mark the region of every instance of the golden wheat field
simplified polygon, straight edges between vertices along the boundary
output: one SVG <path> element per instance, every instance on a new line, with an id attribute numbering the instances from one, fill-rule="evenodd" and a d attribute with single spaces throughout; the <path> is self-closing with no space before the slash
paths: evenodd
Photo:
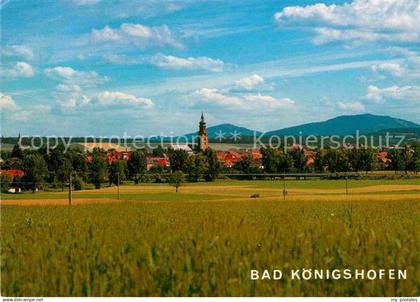
<path id="1" fill-rule="evenodd" d="M 281 181 L 225 181 L 210 183 L 185 184 L 177 194 L 173 188 L 163 184 L 121 185 L 118 199 L 116 187 L 74 192 L 72 206 L 68 207 L 67 192 L 40 192 L 32 194 L 2 195 L 1 208 L 1 295 L 6 296 L 418 296 L 420 292 L 419 254 L 420 246 L 420 186 L 416 180 L 350 181 L 348 187 L 349 195 L 345 195 L 344 182 L 339 180 L 310 180 L 306 181 L 286 181 L 287 197 L 283 200 Z M 406 269 L 407 280 L 293 280 L 287 275 L 280 280 L 250 280 L 251 269 L 279 269 L 284 271 L 303 268 L 324 269 Z"/>

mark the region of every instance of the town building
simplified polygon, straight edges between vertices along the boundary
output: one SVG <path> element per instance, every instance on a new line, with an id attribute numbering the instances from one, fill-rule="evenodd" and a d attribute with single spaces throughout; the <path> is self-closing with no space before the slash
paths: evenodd
<path id="1" fill-rule="evenodd" d="M 198 148 L 200 151 L 204 151 L 208 149 L 209 147 L 209 142 L 207 130 L 203 112 L 202 111 L 201 118 L 199 125 L 198 142 Z"/>

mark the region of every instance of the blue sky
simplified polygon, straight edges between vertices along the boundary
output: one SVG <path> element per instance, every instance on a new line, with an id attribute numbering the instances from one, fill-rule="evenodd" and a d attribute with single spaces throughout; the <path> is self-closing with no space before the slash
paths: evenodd
<path id="1" fill-rule="evenodd" d="M 194 0 L 164 1 L 48 0 L 24 1 L 3 0 L 1 6 L 1 134 L 12 137 L 19 132 L 26 135 L 131 135 L 184 134 L 195 130 L 202 110 L 209 124 L 230 123 L 262 131 L 282 128 L 308 122 L 324 120 L 338 115 L 365 113 L 383 114 L 420 122 L 420 53 L 419 48 L 420 26 L 420 3 L 416 0 L 293 1 L 249 0 L 215 1 Z"/>

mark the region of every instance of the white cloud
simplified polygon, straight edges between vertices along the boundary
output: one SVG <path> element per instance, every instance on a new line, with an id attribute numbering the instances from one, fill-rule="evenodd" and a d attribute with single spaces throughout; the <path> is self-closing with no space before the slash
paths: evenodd
<path id="1" fill-rule="evenodd" d="M 29 60 L 33 59 L 34 55 L 32 48 L 29 47 L 25 45 L 7 45 L 3 47 L 2 51 L 2 55 L 10 57 L 21 57 L 27 60 Z"/>
<path id="2" fill-rule="evenodd" d="M 358 102 L 352 102 L 348 103 L 338 102 L 337 104 L 338 108 L 342 109 L 343 110 L 351 111 L 356 112 L 361 112 L 365 111 L 365 107 L 362 103 Z"/>
<path id="3" fill-rule="evenodd" d="M 159 67 L 173 69 L 201 69 L 210 71 L 214 72 L 218 72 L 222 71 L 224 66 L 224 62 L 218 59 L 214 59 L 206 57 L 201 57 L 193 58 L 195 57 L 182 58 L 174 56 L 156 55 L 150 61 L 150 63 Z"/>
<path id="4" fill-rule="evenodd" d="M 47 105 L 37 105 L 35 106 L 27 109 L 19 110 L 15 111 L 12 116 L 13 121 L 27 121 L 33 119 L 38 119 L 45 116 L 46 115 L 51 111 L 51 107 Z"/>
<path id="5" fill-rule="evenodd" d="M 19 121 L 26 121 L 30 119 L 32 112 L 29 110 L 21 110 L 21 111 L 14 113 L 13 116 L 14 120 Z"/>
<path id="6" fill-rule="evenodd" d="M 13 78 L 24 77 L 28 78 L 34 76 L 35 72 L 34 68 L 29 64 L 25 62 L 17 62 L 13 67 L 9 69 L 5 69 L 4 73 L 3 74 L 4 76 Z"/>
<path id="7" fill-rule="evenodd" d="M 97 94 L 96 100 L 99 105 L 106 106 L 118 106 L 123 107 L 132 106 L 149 108 L 153 106 L 153 102 L 151 99 L 140 97 L 134 95 L 116 91 L 112 92 L 108 91 L 104 91 Z"/>
<path id="8" fill-rule="evenodd" d="M 405 57 L 398 62 L 392 61 L 374 64 L 371 66 L 371 70 L 376 74 L 374 75 L 379 75 L 381 79 L 385 78 L 384 75 L 392 75 L 393 77 L 402 78 L 405 80 L 413 80 L 417 81 L 420 77 L 420 56 L 413 53 L 407 52 L 409 53 L 401 53 Z M 393 51 L 392 49 L 389 51 Z"/>
<path id="9" fill-rule="evenodd" d="M 16 102 L 14 100 L 10 95 L 5 95 L 7 94 L 0 93 L 0 109 L 3 110 L 16 110 L 17 108 Z"/>
<path id="10" fill-rule="evenodd" d="M 91 38 L 92 42 L 98 43 L 105 42 L 114 42 L 122 39 L 122 37 L 117 29 L 115 30 L 108 26 L 106 26 L 101 30 L 93 29 L 91 33 Z"/>
<path id="11" fill-rule="evenodd" d="M 12 120 L 13 122 L 20 121 L 24 121 L 28 120 L 32 118 L 38 118 L 47 114 L 51 111 L 51 107 L 47 105 L 37 104 L 33 106 L 27 106 L 23 107 L 17 105 L 14 99 L 9 95 L 4 94 L 0 92 L 0 111 L 8 113 L 1 117 L 6 120 Z"/>
<path id="12" fill-rule="evenodd" d="M 60 81 L 61 83 L 57 85 L 55 89 L 51 94 L 63 113 L 75 111 L 86 106 L 91 102 L 91 98 L 82 90 L 87 87 L 94 87 L 107 81 L 109 78 L 100 76 L 96 71 L 79 71 L 69 67 L 61 66 L 50 68 L 46 68 L 44 71 L 47 76 L 53 79 Z"/>
<path id="13" fill-rule="evenodd" d="M 372 65 L 371 69 L 375 72 L 385 72 L 397 77 L 401 77 L 405 72 L 405 70 L 403 66 L 399 63 L 390 62 L 388 63 L 383 63 Z"/>
<path id="14" fill-rule="evenodd" d="M 420 100 L 420 86 L 396 86 L 396 85 L 384 88 L 380 88 L 376 86 L 370 85 L 367 90 L 367 94 L 365 96 L 366 99 L 371 100 L 375 102 L 378 102 L 389 99 L 404 101 L 408 101 L 419 102 Z"/>
<path id="15" fill-rule="evenodd" d="M 153 46 L 169 46 L 181 48 L 182 44 L 176 40 L 167 25 L 155 26 L 150 27 L 140 24 L 124 23 L 118 28 L 113 28 L 106 26 L 102 29 L 93 29 L 91 32 L 91 39 L 92 43 L 109 43 L 134 44 L 141 48 L 145 48 Z"/>
<path id="16" fill-rule="evenodd" d="M 237 81 L 236 84 L 239 87 L 248 90 L 252 90 L 258 86 L 264 83 L 264 78 L 257 74 L 251 75 L 253 76 L 243 78 Z"/>
<path id="17" fill-rule="evenodd" d="M 93 71 L 88 71 L 86 72 L 82 71 L 78 71 L 70 67 L 57 66 L 53 68 L 46 68 L 44 71 L 46 75 L 54 79 L 60 80 L 67 84 L 88 85 L 93 85 L 100 84 L 107 81 L 109 79 L 106 77 L 101 77 L 97 72 Z"/>
<path id="18" fill-rule="evenodd" d="M 79 85 L 69 84 L 60 84 L 56 86 L 55 91 L 51 94 L 56 101 L 60 107 L 63 112 L 72 111 L 84 106 L 88 105 L 91 99 L 83 93 L 82 89 Z"/>
<path id="19" fill-rule="evenodd" d="M 242 101 L 239 97 L 226 95 L 222 93 L 217 89 L 213 88 L 214 89 L 207 88 L 203 88 L 194 92 L 194 95 L 200 97 L 202 101 L 222 106 L 240 106 L 242 105 Z"/>
<path id="20" fill-rule="evenodd" d="M 254 104 L 256 109 L 257 108 L 266 109 L 272 109 L 284 107 L 290 107 L 294 105 L 295 103 L 294 101 L 288 98 L 284 98 L 278 99 L 271 96 L 258 94 L 248 94 L 243 96 L 246 101 L 252 102 L 251 106 L 252 108 Z"/>
<path id="21" fill-rule="evenodd" d="M 295 103 L 292 99 L 286 98 L 278 99 L 271 96 L 258 94 L 246 94 L 230 95 L 226 93 L 219 91 L 218 89 L 202 88 L 202 89 L 195 91 L 193 95 L 195 97 L 199 97 L 202 102 L 212 105 L 223 107 L 231 107 L 236 110 L 253 110 L 257 109 L 262 110 L 270 110 L 283 107 L 292 107 Z"/>
<path id="22" fill-rule="evenodd" d="M 129 65 L 134 64 L 140 64 L 146 61 L 145 60 L 144 58 L 131 57 L 123 54 L 106 54 L 108 55 L 103 55 L 103 59 L 104 59 L 109 62 L 115 64 L 125 64 Z"/>
<path id="23" fill-rule="evenodd" d="M 388 0 L 384 1 L 374 0 L 353 0 L 352 2 L 339 5 L 334 4 L 328 5 L 321 3 L 305 6 L 290 6 L 275 14 L 275 18 L 280 26 L 284 26 L 302 24 L 314 29 L 317 36 L 314 41 L 319 44 L 326 43 L 333 41 L 350 41 L 354 42 L 371 41 L 412 42 L 417 42 L 420 36 L 420 27 L 417 22 L 420 18 L 420 3 L 416 0 Z"/>

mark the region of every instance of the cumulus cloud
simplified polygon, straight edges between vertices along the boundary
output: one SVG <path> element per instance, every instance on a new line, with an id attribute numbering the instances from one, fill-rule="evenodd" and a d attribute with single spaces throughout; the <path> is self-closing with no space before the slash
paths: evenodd
<path id="1" fill-rule="evenodd" d="M 383 72 L 388 73 L 392 75 L 397 77 L 401 77 L 405 72 L 405 70 L 403 66 L 399 63 L 391 62 L 387 63 L 384 63 L 376 64 L 371 67 L 372 71 L 377 72 Z"/>
<path id="2" fill-rule="evenodd" d="M 351 103 L 338 102 L 337 104 L 338 108 L 343 110 L 355 112 L 363 112 L 365 111 L 365 107 L 362 103 L 358 102 L 349 102 Z"/>
<path id="3" fill-rule="evenodd" d="M 388 75 L 397 78 L 402 78 L 405 80 L 413 80 L 417 81 L 420 77 L 420 56 L 414 53 L 409 52 L 407 53 L 402 53 L 403 57 L 399 62 L 395 62 L 391 61 L 372 65 L 371 69 L 375 75 L 379 75 L 381 79 Z"/>
<path id="4" fill-rule="evenodd" d="M 109 78 L 100 76 L 96 71 L 79 71 L 67 66 L 58 66 L 51 68 L 46 68 L 44 71 L 47 76 L 60 82 L 51 94 L 63 113 L 75 111 L 86 106 L 90 103 L 91 99 L 83 90 L 87 87 L 94 87 L 107 81 Z"/>
<path id="5" fill-rule="evenodd" d="M 252 90 L 256 88 L 258 86 L 264 83 L 264 78 L 257 74 L 254 74 L 253 76 L 247 77 L 241 79 L 236 82 L 236 86 L 248 90 Z"/>
<path id="6" fill-rule="evenodd" d="M 208 104 L 223 107 L 231 107 L 236 110 L 253 110 L 258 109 L 262 110 L 266 109 L 270 110 L 283 107 L 288 107 L 293 106 L 295 102 L 289 98 L 278 99 L 271 96 L 258 94 L 244 94 L 232 95 L 223 92 L 215 88 L 202 88 L 202 89 L 195 91 L 193 95 L 194 97 L 198 97 L 200 101 Z"/>
<path id="7" fill-rule="evenodd" d="M 82 89 L 79 85 L 71 84 L 58 84 L 52 94 L 53 98 L 54 98 L 60 107 L 63 112 L 73 111 L 83 106 L 88 105 L 91 99 L 83 93 Z"/>
<path id="8" fill-rule="evenodd" d="M 148 98 L 138 97 L 134 95 L 122 92 L 116 91 L 104 91 L 97 94 L 96 99 L 97 104 L 104 106 L 112 106 L 125 107 L 129 106 L 149 108 L 154 105 L 152 100 Z"/>
<path id="9" fill-rule="evenodd" d="M 2 50 L 2 54 L 3 56 L 12 57 L 21 57 L 27 60 L 29 60 L 33 59 L 34 55 L 32 48 L 29 47 L 25 45 L 5 45 Z"/>
<path id="10" fill-rule="evenodd" d="M 16 110 L 17 108 L 16 102 L 14 100 L 10 95 L 5 95 L 7 94 L 0 93 L 0 109 L 3 110 Z"/>
<path id="11" fill-rule="evenodd" d="M 100 76 L 97 72 L 93 71 L 89 71 L 85 72 L 76 70 L 70 67 L 57 66 L 53 68 L 46 68 L 44 71 L 47 76 L 54 79 L 59 80 L 67 84 L 88 85 L 93 85 L 100 84 L 107 81 L 109 78 Z"/>
<path id="12" fill-rule="evenodd" d="M 11 96 L 0 92 L 0 108 L 2 112 L 7 112 L 6 116 L 2 114 L 2 118 L 8 120 L 12 120 L 13 122 L 18 121 L 24 121 L 28 120 L 32 118 L 38 118 L 47 114 L 51 111 L 51 107 L 47 105 L 38 104 L 34 106 L 27 106 L 25 107 L 19 106 Z"/>
<path id="13" fill-rule="evenodd" d="M 182 58 L 174 56 L 156 55 L 150 61 L 150 63 L 157 66 L 162 68 L 177 69 L 199 69 L 206 70 L 214 72 L 218 72 L 222 71 L 224 66 L 224 62 L 218 59 L 214 59 L 207 57 L 198 57 L 196 58 L 192 57 Z"/>
<path id="14" fill-rule="evenodd" d="M 417 23 L 420 18 L 420 3 L 416 0 L 388 0 L 384 1 L 372 0 L 354 0 L 351 2 L 340 5 L 335 4 L 327 5 L 323 3 L 319 3 L 305 6 L 289 6 L 274 15 L 275 19 L 281 27 L 297 25 L 304 25 L 314 29 L 316 35 L 314 42 L 320 44 L 327 43 L 333 41 L 349 41 L 353 42 L 374 41 L 417 42 L 420 36 L 420 28 Z"/>
<path id="15" fill-rule="evenodd" d="M 284 98 L 278 99 L 268 95 L 254 94 L 248 94 L 243 96 L 243 98 L 247 101 L 253 103 L 251 104 L 256 106 L 254 107 L 257 108 L 262 108 L 260 107 L 271 109 L 279 108 L 284 107 L 289 107 L 294 105 L 295 103 L 294 101 L 288 98 Z"/>
<path id="16" fill-rule="evenodd" d="M 35 75 L 35 71 L 33 67 L 29 64 L 25 62 L 17 62 L 14 66 L 8 69 L 5 69 L 3 73 L 4 76 L 13 78 L 24 77 L 28 78 L 33 76 Z"/>
<path id="17" fill-rule="evenodd" d="M 242 101 L 239 97 L 226 95 L 219 91 L 218 89 L 214 88 L 203 88 L 194 92 L 194 95 L 200 98 L 203 102 L 217 104 L 215 105 L 226 106 L 238 106 L 242 105 Z"/>
<path id="18" fill-rule="evenodd" d="M 140 24 L 124 23 L 118 28 L 113 28 L 109 26 L 106 26 L 102 29 L 92 29 L 90 37 L 92 43 L 111 43 L 130 44 L 134 44 L 142 48 L 145 48 L 153 46 L 169 46 L 181 48 L 182 44 L 176 40 L 167 25 L 155 26 L 150 27 Z"/>
<path id="19" fill-rule="evenodd" d="M 376 102 L 378 102 L 389 99 L 394 100 L 420 102 L 420 86 L 396 86 L 396 85 L 388 87 L 382 88 L 372 85 L 370 85 L 367 90 L 367 94 L 365 96 L 366 99 Z"/>

